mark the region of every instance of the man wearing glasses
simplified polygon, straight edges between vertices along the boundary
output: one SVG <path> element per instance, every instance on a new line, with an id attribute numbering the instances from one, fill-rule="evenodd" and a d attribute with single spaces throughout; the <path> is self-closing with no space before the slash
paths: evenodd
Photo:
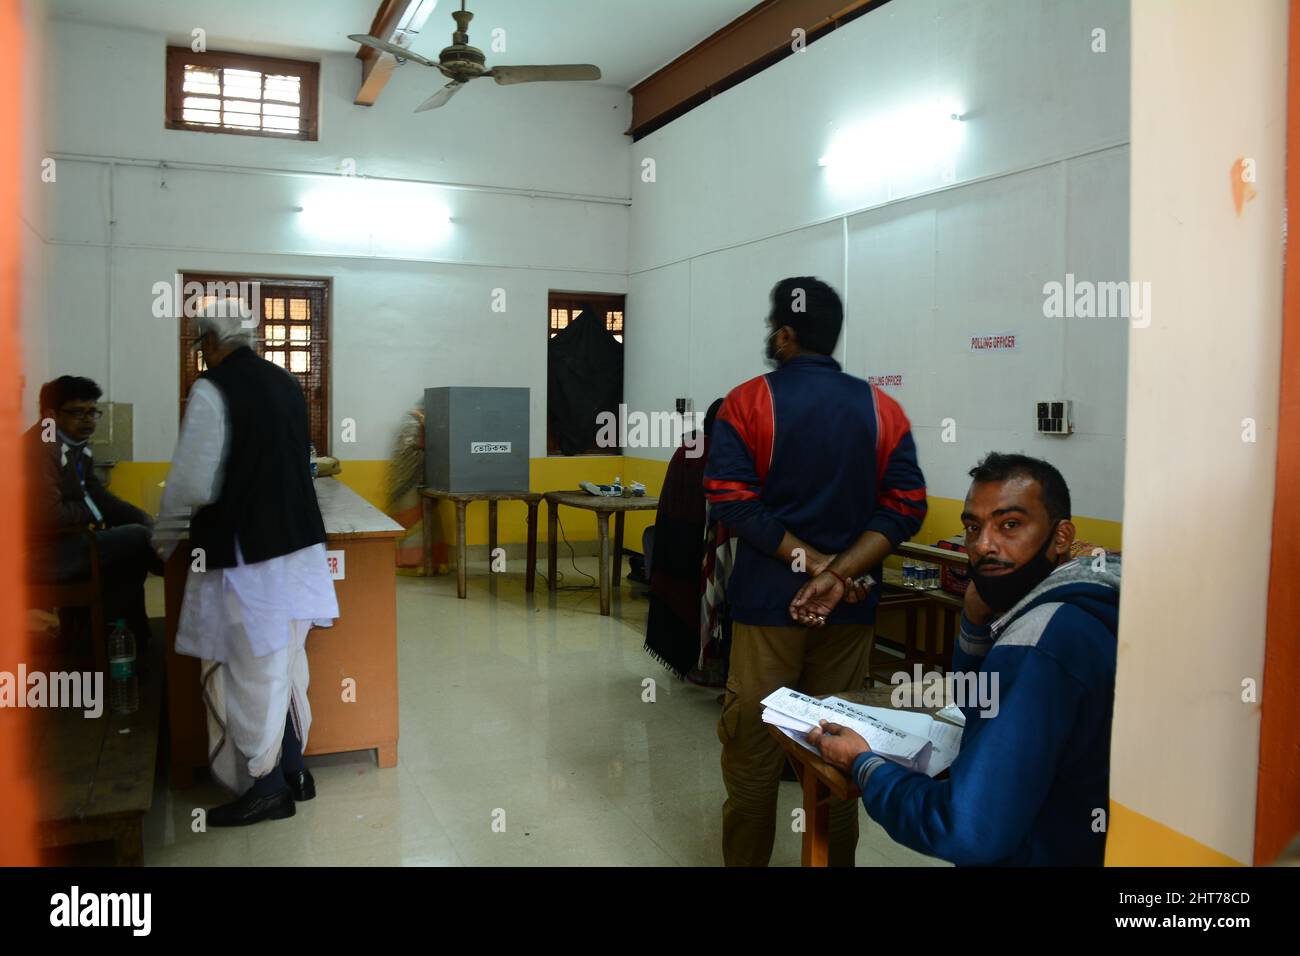
<path id="1" fill-rule="evenodd" d="M 28 531 L 37 539 L 31 553 L 33 579 L 61 583 L 89 577 L 90 560 L 85 537 L 60 532 L 93 527 L 100 559 L 106 621 L 125 618 L 142 649 L 150 639 L 142 586 L 149 571 L 161 574 L 162 565 L 150 546 L 151 519 L 144 511 L 110 493 L 95 473 L 88 444 L 101 414 L 96 403 L 103 393 L 94 381 L 84 377 L 62 376 L 42 386 L 39 397 L 41 419 L 25 434 L 28 474 Z"/>

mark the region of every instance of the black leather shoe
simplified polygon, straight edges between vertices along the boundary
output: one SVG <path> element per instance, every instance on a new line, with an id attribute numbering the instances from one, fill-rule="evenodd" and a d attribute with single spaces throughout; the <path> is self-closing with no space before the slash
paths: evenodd
<path id="1" fill-rule="evenodd" d="M 284 775 L 295 802 L 304 802 L 315 798 L 316 791 L 313 777 L 308 770 L 304 769 L 296 773 Z"/>
<path id="2" fill-rule="evenodd" d="M 238 799 L 209 811 L 207 815 L 207 825 L 214 827 L 231 827 L 251 825 L 267 819 L 281 819 L 291 817 L 295 814 L 294 798 L 289 791 L 284 791 L 268 797 L 257 796 L 250 790 Z"/>

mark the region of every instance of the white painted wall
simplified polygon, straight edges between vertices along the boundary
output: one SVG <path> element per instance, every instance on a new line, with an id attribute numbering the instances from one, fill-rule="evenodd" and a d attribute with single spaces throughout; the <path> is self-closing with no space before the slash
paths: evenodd
<path id="1" fill-rule="evenodd" d="M 621 91 L 602 84 L 527 84 L 508 89 L 481 81 L 460 92 L 454 102 L 459 109 L 415 115 L 412 110 L 443 83 L 433 70 L 407 65 L 396 70 L 376 107 L 358 107 L 351 104 L 360 83 L 360 62 L 354 55 L 332 53 L 321 56 L 321 129 L 318 143 L 286 143 L 269 139 L 166 130 L 163 126 L 165 35 L 149 33 L 52 19 L 50 40 L 57 55 L 49 76 L 53 101 L 58 104 L 58 121 L 50 127 L 52 146 L 60 151 L 261 166 L 294 166 L 335 173 L 342 158 L 355 158 L 359 174 L 420 178 L 626 197 L 629 189 L 625 163 L 630 101 Z"/>
<path id="2" fill-rule="evenodd" d="M 22 16 L 26 37 L 23 59 L 23 97 L 22 168 L 24 172 L 20 232 L 22 244 L 21 275 L 19 285 L 19 307 L 24 358 L 21 397 L 21 409 L 33 422 L 36 418 L 40 385 L 49 379 L 47 360 L 49 348 L 45 323 L 47 262 L 46 223 L 47 201 L 52 184 L 43 183 L 41 162 L 45 154 L 45 132 L 47 123 L 45 9 L 40 0 L 24 0 Z"/>
<path id="3" fill-rule="evenodd" d="M 1262 682 L 1278 427 L 1285 185 L 1287 5 L 1278 1 L 1134 4 L 1132 270 L 1153 284 L 1158 304 L 1151 327 L 1130 332 L 1125 592 L 1121 610 L 1111 781 L 1111 799 L 1243 863 L 1252 863 L 1259 750 L 1259 704 L 1270 691 Z M 1257 196 L 1237 214 L 1231 196 L 1230 173 L 1237 156 L 1256 159 Z M 1153 849 L 1137 836 L 1112 831 L 1138 851 Z M 1255 420 L 1255 441 L 1243 440 L 1245 418 Z M 1255 700 L 1242 699 L 1247 679 L 1257 682 Z M 1196 103 L 1195 110 L 1169 109 L 1173 102 Z"/>
<path id="4" fill-rule="evenodd" d="M 443 111 L 415 116 L 411 111 L 432 89 L 429 70 L 399 69 L 375 108 L 352 106 L 361 67 L 352 55 L 327 54 L 321 61 L 321 140 L 312 144 L 163 129 L 165 36 L 54 20 L 50 24 L 51 119 L 46 149 L 61 160 L 50 200 L 46 370 L 95 376 L 112 400 L 135 403 L 136 460 L 167 460 L 176 437 L 179 380 L 177 322 L 152 317 L 153 284 L 184 270 L 333 277 L 331 420 L 356 419 L 358 443 L 332 449 L 343 458 L 384 459 L 402 415 L 430 385 L 526 385 L 533 390 L 532 455 L 545 455 L 546 295 L 548 288 L 623 293 L 627 280 L 627 96 L 604 85 L 470 87 Z M 346 157 L 355 160 L 357 174 L 587 196 L 589 201 L 488 190 L 465 190 L 304 176 L 250 174 L 247 167 L 335 174 Z M 358 191 L 379 198 L 393 213 L 386 222 L 311 219 L 295 209 Z M 443 234 L 422 225 L 429 202 L 442 205 L 454 220 Z M 506 289 L 506 313 L 491 311 L 493 289 Z M 109 163 L 119 159 L 181 164 L 170 168 Z"/>
<path id="5" fill-rule="evenodd" d="M 1042 286 L 1072 273 L 1096 281 L 1127 279 L 1129 86 L 1128 2 L 1113 0 L 1080 4 L 1060 0 L 906 0 L 869 13 L 634 145 L 626 394 L 632 408 L 670 409 L 675 396 L 690 395 L 699 408 L 761 370 L 769 288 L 783 276 L 812 273 L 829 281 L 845 296 L 848 316 L 838 356 L 857 375 L 902 373 L 905 385 L 893 391 L 910 415 L 932 495 L 962 498 L 969 468 L 986 450 L 1021 450 L 1056 462 L 1073 488 L 1076 513 L 1118 521 L 1122 507 L 1127 322 L 1120 320 L 1044 319 Z M 950 166 L 927 154 L 890 174 L 843 183 L 818 166 L 839 132 L 938 96 L 955 102 L 966 116 Z M 1069 438 L 1040 438 L 1033 432 L 1033 399 L 1073 398 L 1077 432 Z M 1016 331 L 1024 344 L 1014 354 L 971 355 L 970 333 Z M 949 416 L 957 422 L 957 443 L 940 442 L 940 422 Z M 1093 52 L 1093 29 L 1105 29 L 1107 53 Z M 642 180 L 646 159 L 654 160 L 655 182 Z M 666 458 L 672 450 L 650 450 L 646 457 Z"/>

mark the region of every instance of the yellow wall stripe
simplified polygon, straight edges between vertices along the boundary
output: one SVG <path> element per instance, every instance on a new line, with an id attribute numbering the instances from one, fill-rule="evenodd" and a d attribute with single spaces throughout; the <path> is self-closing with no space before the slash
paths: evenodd
<path id="1" fill-rule="evenodd" d="M 648 495 L 659 495 L 667 468 L 664 461 L 627 456 L 537 457 L 530 460 L 530 487 L 536 491 L 574 489 L 582 479 L 608 484 L 617 474 L 625 484 L 636 479 L 646 485 Z M 113 468 L 110 487 L 113 493 L 154 514 L 170 463 L 166 462 L 121 462 Z M 343 460 L 339 479 L 380 510 L 385 509 L 387 462 L 382 460 Z M 960 514 L 963 503 L 961 499 L 930 497 L 927 517 L 915 540 L 929 545 L 961 531 Z M 1075 518 L 1079 538 L 1113 550 L 1121 550 L 1122 523 L 1080 516 Z M 507 501 L 499 506 L 499 542 L 514 543 L 526 541 L 525 506 Z M 588 541 L 596 539 L 596 522 L 593 514 L 566 508 L 561 513 L 565 536 L 571 541 Z M 467 516 L 467 539 L 471 545 L 487 544 L 487 506 L 471 504 Z M 642 531 L 653 524 L 653 512 L 628 514 L 626 521 L 625 545 L 639 551 Z M 450 541 L 454 533 L 454 507 L 444 502 L 438 511 L 444 539 Z M 546 539 L 545 506 L 539 510 L 539 539 Z"/>
<path id="2" fill-rule="evenodd" d="M 1105 865 L 1114 867 L 1135 866 L 1243 866 L 1242 862 L 1210 848 L 1184 834 L 1112 800 L 1110 806 Z"/>

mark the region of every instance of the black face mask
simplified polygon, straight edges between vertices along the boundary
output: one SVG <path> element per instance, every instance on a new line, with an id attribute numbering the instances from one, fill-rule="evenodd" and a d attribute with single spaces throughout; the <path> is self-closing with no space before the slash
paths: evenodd
<path id="1" fill-rule="evenodd" d="M 980 573 L 972 566 L 969 570 L 969 576 L 982 600 L 993 610 L 1000 614 L 1009 610 L 1047 577 L 1057 567 L 1048 558 L 1046 553 L 1052 542 L 1058 521 L 1052 525 L 1045 542 L 1036 554 L 1024 565 L 1008 573 L 992 576 Z"/>

